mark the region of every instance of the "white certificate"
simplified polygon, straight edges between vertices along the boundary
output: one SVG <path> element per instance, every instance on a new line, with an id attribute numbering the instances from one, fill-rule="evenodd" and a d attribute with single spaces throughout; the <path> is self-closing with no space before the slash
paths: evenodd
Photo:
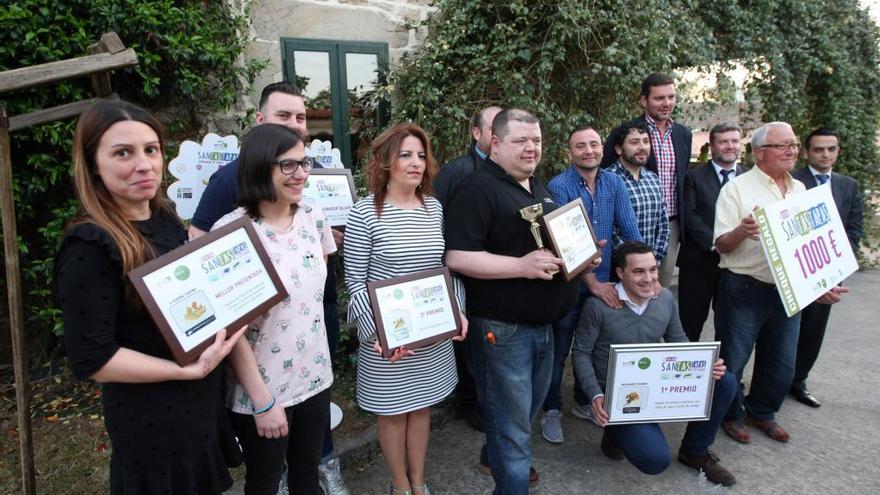
<path id="1" fill-rule="evenodd" d="M 452 281 L 448 269 L 444 268 L 426 270 L 386 280 L 368 283 L 368 290 L 377 330 L 377 335 L 386 357 L 391 355 L 396 348 L 404 346 L 410 349 L 424 346 L 457 335 L 461 326 L 458 304 L 454 296 Z"/>
<path id="2" fill-rule="evenodd" d="M 302 196 L 321 208 L 331 227 L 343 229 L 346 224 L 349 212 L 357 200 L 357 195 L 350 169 L 324 169 L 312 168 Z"/>
<path id="3" fill-rule="evenodd" d="M 719 342 L 696 342 L 690 343 L 627 344 L 610 346 L 610 351 L 605 393 L 605 409 L 609 416 L 609 424 L 624 424 L 708 420 L 714 392 L 713 364 L 718 360 Z"/>
<path id="4" fill-rule="evenodd" d="M 169 346 L 176 360 L 182 365 L 192 361 L 212 342 L 217 331 L 225 327 L 231 332 L 252 320 L 288 295 L 246 216 L 191 242 L 129 272 L 128 276 Z"/>
<path id="5" fill-rule="evenodd" d="M 601 255 L 592 229 L 591 222 L 580 197 L 543 216 L 542 221 L 554 248 L 556 255 L 563 260 L 563 274 L 567 280 L 572 280 L 585 270 L 595 258 Z"/>
<path id="6" fill-rule="evenodd" d="M 836 285 L 858 269 L 857 261 L 851 247 L 828 184 L 812 188 L 804 193 L 795 195 L 756 211 L 753 215 L 760 227 L 760 237 L 764 252 L 788 316 L 792 316 Z"/>

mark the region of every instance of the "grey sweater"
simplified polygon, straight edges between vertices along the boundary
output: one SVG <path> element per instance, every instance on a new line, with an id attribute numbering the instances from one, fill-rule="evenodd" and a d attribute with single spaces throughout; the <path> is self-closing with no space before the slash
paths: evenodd
<path id="1" fill-rule="evenodd" d="M 682 329 L 675 300 L 671 293 L 664 288 L 657 299 L 650 301 L 648 307 L 642 315 L 638 315 L 625 304 L 621 309 L 610 308 L 597 297 L 588 298 L 581 313 L 576 330 L 572 351 L 572 362 L 584 391 L 591 400 L 603 392 L 605 386 L 610 349 L 611 344 L 636 344 L 670 342 L 689 342 Z"/>

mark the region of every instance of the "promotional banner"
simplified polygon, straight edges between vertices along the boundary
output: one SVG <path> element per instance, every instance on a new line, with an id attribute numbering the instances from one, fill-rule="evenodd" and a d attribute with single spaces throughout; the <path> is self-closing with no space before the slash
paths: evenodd
<path id="1" fill-rule="evenodd" d="M 167 190 L 168 198 L 175 202 L 177 214 L 184 220 L 191 219 L 211 176 L 220 168 L 238 157 L 239 147 L 237 137 L 233 136 L 222 137 L 216 134 L 210 133 L 199 143 L 192 141 L 184 141 L 180 146 L 178 155 L 169 164 L 169 173 L 178 180 L 170 185 Z"/>
<path id="2" fill-rule="evenodd" d="M 760 226 L 760 238 L 769 265 L 788 316 L 794 315 L 858 269 L 857 261 L 851 247 L 831 193 L 830 183 L 811 189 L 755 211 L 754 217 Z"/>
<path id="3" fill-rule="evenodd" d="M 222 136 L 209 132 L 200 143 L 193 141 L 184 141 L 180 146 L 178 155 L 168 164 L 168 171 L 177 180 L 167 188 L 167 195 L 175 204 L 178 216 L 186 221 L 192 218 L 211 176 L 219 169 L 237 158 L 239 153 L 239 142 L 236 136 Z M 315 140 L 305 150 L 307 156 L 314 158 L 320 167 L 327 169 L 343 169 L 339 150 L 332 147 L 331 142 Z M 340 225 L 344 225 L 347 214 L 347 209 L 344 215 L 337 213 L 335 217 L 342 217 Z M 327 216 L 332 216 L 325 212 Z"/>

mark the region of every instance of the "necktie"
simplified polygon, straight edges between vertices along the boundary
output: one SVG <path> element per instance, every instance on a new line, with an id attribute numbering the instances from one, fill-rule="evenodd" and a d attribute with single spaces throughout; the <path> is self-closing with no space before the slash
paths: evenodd
<path id="1" fill-rule="evenodd" d="M 735 170 L 721 170 L 722 178 L 721 185 L 722 187 L 727 183 L 729 182 L 730 176 L 734 171 Z"/>
<path id="2" fill-rule="evenodd" d="M 819 185 L 823 185 L 823 184 L 827 183 L 830 178 L 831 177 L 827 174 L 817 174 L 815 177 Z"/>

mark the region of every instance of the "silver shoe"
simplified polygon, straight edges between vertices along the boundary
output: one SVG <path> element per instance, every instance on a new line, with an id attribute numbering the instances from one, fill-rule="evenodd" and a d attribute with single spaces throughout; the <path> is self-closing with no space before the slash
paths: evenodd
<path id="1" fill-rule="evenodd" d="M 319 486 L 325 495 L 350 495 L 350 491 L 346 485 L 341 474 L 339 458 L 335 455 L 324 461 L 322 461 L 318 466 Z"/>

